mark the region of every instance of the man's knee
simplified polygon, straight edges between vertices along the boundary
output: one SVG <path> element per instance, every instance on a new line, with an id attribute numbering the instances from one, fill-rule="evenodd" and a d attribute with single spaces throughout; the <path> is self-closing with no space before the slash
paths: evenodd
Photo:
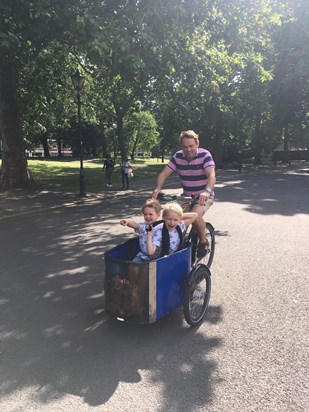
<path id="1" fill-rule="evenodd" d="M 213 198 L 209 198 L 203 207 L 204 207 L 204 213 L 206 213 L 213 204 L 214 203 L 214 199 Z"/>
<path id="2" fill-rule="evenodd" d="M 202 217 L 212 205 L 213 203 L 213 199 L 208 199 L 206 203 L 203 205 L 195 205 L 193 209 L 191 210 L 193 211 L 197 213 L 198 213 L 199 216 Z"/>

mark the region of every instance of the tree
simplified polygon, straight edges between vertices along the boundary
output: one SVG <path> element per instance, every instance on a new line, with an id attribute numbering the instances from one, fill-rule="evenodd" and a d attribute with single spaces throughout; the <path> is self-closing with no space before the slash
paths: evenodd
<path id="1" fill-rule="evenodd" d="M 142 111 L 140 112 L 136 112 L 127 118 L 124 127 L 125 127 L 126 135 L 131 135 L 131 159 L 133 160 L 135 156 L 136 151 L 139 150 L 146 152 L 150 152 L 152 148 L 158 145 L 158 138 L 157 125 L 155 120 L 151 113 Z"/>
<path id="2" fill-rule="evenodd" d="M 288 138 L 303 143 L 308 136 L 308 30 L 308 3 L 304 0 L 189 0 L 153 0 L 65 0 L 2 0 L 0 7 L 1 19 L 0 24 L 0 128 L 3 158 L 0 179 L 0 187 L 26 187 L 32 184 L 27 169 L 27 161 L 24 154 L 25 144 L 34 144 L 41 136 L 46 143 L 47 137 L 66 127 L 76 115 L 69 75 L 78 67 L 88 79 L 83 92 L 83 121 L 90 136 L 97 131 L 88 155 L 93 155 L 99 141 L 103 152 L 120 150 L 123 158 L 142 142 L 137 131 L 127 132 L 128 122 L 137 107 L 152 114 L 160 131 L 161 155 L 174 150 L 179 146 L 177 138 L 181 129 L 190 128 L 200 133 L 201 144 L 213 150 L 218 166 L 222 165 L 227 153 L 245 151 L 260 164 L 264 148 L 268 150 L 276 143 L 280 131 L 285 130 Z M 34 88 L 29 87 L 29 79 L 33 79 Z M 272 98 L 272 108 L 269 103 L 269 94 Z M 97 132 L 99 124 L 100 138 Z"/>
<path id="3" fill-rule="evenodd" d="M 84 47 L 92 43 L 92 37 L 98 28 L 95 21 L 90 15 L 90 11 L 96 8 L 96 0 L 89 2 L 70 0 L 43 0 L 2 0 L 0 6 L 0 110 L 0 129 L 2 144 L 2 163 L 0 175 L 0 189 L 16 187 L 26 188 L 33 187 L 34 183 L 27 169 L 27 163 L 23 138 L 21 115 L 17 92 L 22 67 L 27 55 L 31 52 L 34 57 L 53 40 L 57 40 L 63 44 L 70 45 L 73 51 L 79 39 L 84 39 L 83 43 Z M 87 31 L 87 38 L 85 41 L 85 31 Z"/>
<path id="4" fill-rule="evenodd" d="M 309 4 L 306 0 L 295 0 L 286 2 L 286 10 L 283 23 L 274 34 L 274 43 L 276 54 L 274 77 L 270 90 L 274 114 L 274 118 L 283 138 L 285 151 L 287 151 L 291 143 L 297 144 L 307 147 L 309 146 L 308 126 L 309 100 L 309 89 L 308 87 L 309 77 Z"/>
<path id="5" fill-rule="evenodd" d="M 24 188 L 33 187 L 33 182 L 27 168 L 27 162 L 25 152 L 25 147 L 22 132 L 22 127 L 17 100 L 16 84 L 17 80 L 16 65 L 11 59 L 6 58 L 0 61 L 0 131 L 2 143 L 2 161 L 0 179 L 0 188 L 22 187 Z"/>
<path id="6" fill-rule="evenodd" d="M 20 72 L 20 78 L 18 86 L 18 94 L 22 115 L 23 134 L 27 149 L 35 149 L 39 144 L 43 144 L 44 150 L 44 157 L 49 157 L 48 139 L 55 139 L 59 144 L 60 149 L 62 144 L 61 130 L 68 126 L 70 118 L 76 115 L 76 105 L 72 98 L 75 93 L 73 89 L 70 75 L 73 73 L 71 68 L 75 64 L 75 60 L 69 52 L 69 48 L 62 45 L 55 41 L 39 52 L 30 50 L 28 55 L 23 60 L 23 66 Z M 58 154 L 61 156 L 61 149 Z"/>

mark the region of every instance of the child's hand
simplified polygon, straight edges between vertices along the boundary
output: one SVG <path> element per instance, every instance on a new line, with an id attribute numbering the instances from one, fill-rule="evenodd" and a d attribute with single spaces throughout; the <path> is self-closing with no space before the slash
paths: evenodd
<path id="1" fill-rule="evenodd" d="M 135 230 L 138 230 L 139 228 L 139 224 L 133 220 L 131 219 L 123 219 L 119 222 L 122 226 L 126 226 Z"/>

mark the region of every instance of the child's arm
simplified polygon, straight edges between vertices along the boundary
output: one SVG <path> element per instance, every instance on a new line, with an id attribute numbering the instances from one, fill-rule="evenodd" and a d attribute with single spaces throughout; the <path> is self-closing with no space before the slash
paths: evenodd
<path id="1" fill-rule="evenodd" d="M 183 213 L 182 220 L 184 221 L 186 228 L 196 220 L 198 216 L 198 214 L 194 212 L 186 212 L 188 213 Z"/>
<path id="2" fill-rule="evenodd" d="M 135 230 L 137 230 L 139 228 L 139 224 L 135 221 L 131 219 L 122 219 L 119 223 L 124 226 L 127 226 Z"/>
<path id="3" fill-rule="evenodd" d="M 158 249 L 156 245 L 153 244 L 153 229 L 151 225 L 147 230 L 146 228 L 147 234 L 147 252 L 150 259 L 154 259 L 156 258 L 158 253 Z"/>

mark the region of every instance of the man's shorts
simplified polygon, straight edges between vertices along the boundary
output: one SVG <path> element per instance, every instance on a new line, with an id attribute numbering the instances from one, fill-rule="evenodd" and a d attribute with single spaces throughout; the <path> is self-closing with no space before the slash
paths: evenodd
<path id="1" fill-rule="evenodd" d="M 197 205 L 196 204 L 192 210 L 197 207 L 201 210 L 202 209 L 204 215 L 207 211 L 213 204 L 214 202 L 214 198 L 209 198 L 203 206 Z M 190 200 L 186 200 L 181 202 L 181 206 L 182 206 L 184 212 L 190 212 L 190 206 L 191 202 Z"/>

